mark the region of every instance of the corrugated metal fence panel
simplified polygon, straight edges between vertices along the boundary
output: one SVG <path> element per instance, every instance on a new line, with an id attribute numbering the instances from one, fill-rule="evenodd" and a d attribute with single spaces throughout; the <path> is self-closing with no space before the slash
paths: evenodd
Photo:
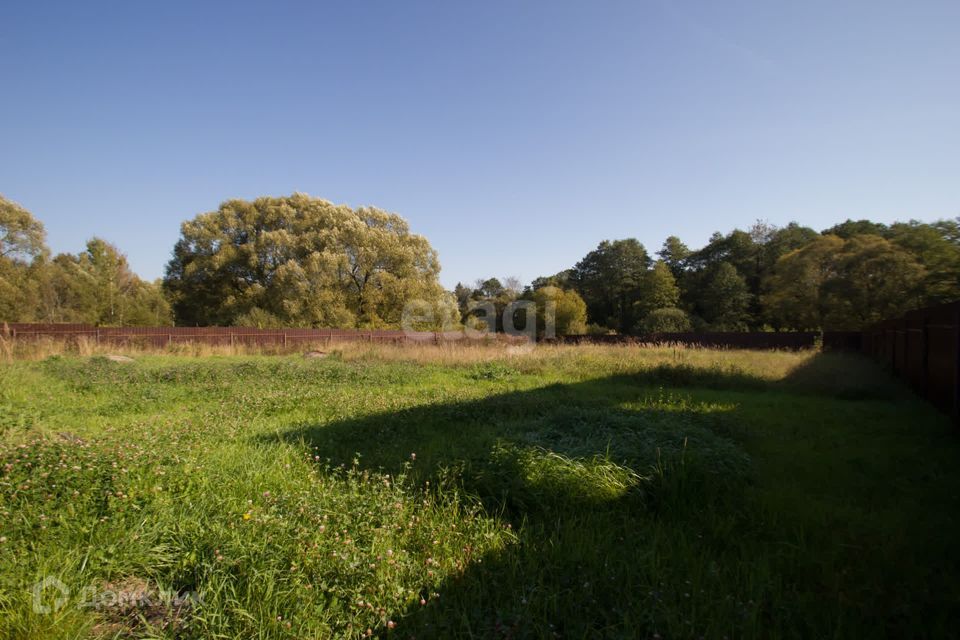
<path id="1" fill-rule="evenodd" d="M 383 343 L 395 343 L 407 340 L 406 334 L 399 330 L 369 330 L 290 328 L 212 327 L 98 327 L 80 324 L 35 324 L 17 323 L 7 325 L 7 334 L 22 339 L 56 338 L 74 340 L 82 338 L 110 344 L 165 345 L 192 341 L 215 345 L 301 345 L 324 344 L 347 341 L 363 341 Z"/>
<path id="2" fill-rule="evenodd" d="M 15 336 L 25 339 L 32 339 L 48 337 L 70 339 L 85 338 L 109 344 L 135 344 L 160 346 L 193 341 L 216 345 L 308 345 L 312 343 L 327 344 L 344 341 L 365 341 L 377 343 L 396 343 L 408 341 L 408 336 L 401 330 L 314 329 L 308 328 L 266 329 L 238 327 L 97 327 L 86 325 L 35 325 L 19 324 Z M 730 332 L 708 333 L 667 333 L 638 336 L 561 336 L 560 341 L 572 343 L 614 344 L 652 344 L 754 349 L 801 349 L 815 346 L 818 334 L 813 332 L 756 332 L 752 333 Z"/>
<path id="3" fill-rule="evenodd" d="M 902 366 L 904 376 L 912 387 L 921 395 L 926 396 L 927 380 L 927 348 L 926 329 L 928 314 L 927 309 L 921 309 L 907 314 L 904 319 L 904 349 Z"/>
<path id="4" fill-rule="evenodd" d="M 928 344 L 927 354 L 927 382 L 926 395 L 935 404 L 956 414 L 958 390 L 957 370 L 960 359 L 960 349 L 958 329 L 960 309 L 960 304 L 931 309 L 926 327 Z"/>
<path id="5" fill-rule="evenodd" d="M 914 390 L 951 415 L 960 423 L 960 302 L 944 304 L 914 311 L 902 318 L 878 323 L 864 330 L 861 351 L 888 364 L 895 373 L 904 378 Z"/>
<path id="6" fill-rule="evenodd" d="M 894 368 L 898 375 L 905 375 L 906 371 L 907 355 L 907 323 L 905 318 L 896 321 L 894 328 L 894 352 L 893 356 Z"/>

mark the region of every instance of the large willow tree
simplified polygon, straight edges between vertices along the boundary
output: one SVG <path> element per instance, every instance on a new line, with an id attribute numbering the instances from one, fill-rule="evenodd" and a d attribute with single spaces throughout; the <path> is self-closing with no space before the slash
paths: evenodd
<path id="1" fill-rule="evenodd" d="M 193 325 L 313 326 L 318 327 L 399 327 L 405 303 L 422 299 L 447 312 L 456 304 L 437 282 L 440 268 L 436 252 L 424 237 L 411 233 L 405 219 L 373 207 L 354 209 L 302 194 L 285 197 L 262 197 L 253 201 L 231 200 L 223 203 L 217 211 L 206 213 L 184 223 L 163 283 L 172 303 L 178 324 Z"/>

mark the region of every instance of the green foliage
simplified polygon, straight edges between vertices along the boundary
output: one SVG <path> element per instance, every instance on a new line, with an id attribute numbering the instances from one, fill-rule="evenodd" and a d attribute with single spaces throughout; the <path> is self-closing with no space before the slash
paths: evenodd
<path id="1" fill-rule="evenodd" d="M 924 303 L 922 289 L 926 271 L 910 254 L 891 242 L 875 235 L 859 234 L 845 240 L 833 235 L 822 236 L 805 247 L 782 258 L 769 282 L 764 302 L 771 322 L 776 326 L 793 329 L 856 329 L 872 322 L 895 317 Z"/>
<path id="2" fill-rule="evenodd" d="M 863 234 L 885 237 L 888 232 L 888 228 L 885 224 L 873 222 L 865 219 L 857 220 L 848 219 L 844 222 L 833 226 L 823 231 L 823 235 L 831 235 L 839 237 L 846 240 L 858 235 L 865 235 Z"/>
<path id="3" fill-rule="evenodd" d="M 380 327 L 399 326 L 405 302 L 420 299 L 436 304 L 444 295 L 437 278 L 440 269 L 436 254 L 424 237 L 412 234 L 402 217 L 374 208 L 353 209 L 301 194 L 284 197 L 226 201 L 217 211 L 203 214 L 184 223 L 163 283 L 179 323 L 200 325 L 233 324 L 257 308 L 289 326 Z"/>
<path id="4" fill-rule="evenodd" d="M 43 225 L 21 206 L 0 196 L 0 321 L 30 321 L 35 319 L 44 259 L 49 252 L 45 244 L 45 231 Z"/>
<path id="5" fill-rule="evenodd" d="M 710 329 L 716 331 L 742 331 L 747 329 L 749 318 L 749 306 L 752 298 L 745 280 L 729 262 L 721 262 L 713 268 L 701 302 L 703 317 L 709 324 Z"/>
<path id="6" fill-rule="evenodd" d="M 688 314 L 681 309 L 673 307 L 655 309 L 646 315 L 636 328 L 635 333 L 667 333 L 688 332 L 693 330 L 693 325 Z"/>
<path id="7" fill-rule="evenodd" d="M 265 328 L 281 328 L 285 326 L 283 321 L 276 316 L 258 307 L 254 307 L 248 311 L 238 316 L 234 320 L 234 326 L 243 327 L 249 327 L 262 329 Z"/>
<path id="8" fill-rule="evenodd" d="M 532 298 L 536 305 L 538 328 L 538 335 L 542 335 L 545 330 L 545 322 L 548 312 L 552 313 L 554 318 L 554 333 L 558 336 L 583 334 L 587 332 L 586 320 L 587 316 L 587 307 L 583 299 L 574 290 L 565 290 L 551 286 L 546 286 L 535 290 L 532 294 Z"/>
<path id="9" fill-rule="evenodd" d="M 814 330 L 822 327 L 826 311 L 821 295 L 821 287 L 834 273 L 833 264 L 836 254 L 842 250 L 845 242 L 837 235 L 826 235 L 803 247 L 786 255 L 779 260 L 767 283 L 767 291 L 763 300 L 767 316 L 776 327 L 799 330 Z"/>
<path id="10" fill-rule="evenodd" d="M 40 317 L 53 322 L 79 322 L 107 326 L 123 326 L 138 325 L 159 326 L 173 324 L 170 308 L 157 283 L 144 282 L 131 271 L 124 255 L 114 246 L 97 237 L 87 242 L 86 251 L 77 255 L 60 254 L 46 267 L 46 279 L 42 286 L 43 295 L 40 304 Z"/>
<path id="11" fill-rule="evenodd" d="M 59 254 L 52 261 L 48 259 L 49 251 L 45 245 L 43 225 L 19 206 L 0 198 L 0 320 L 28 322 L 76 322 L 107 325 L 165 325 L 173 323 L 170 308 L 157 283 L 144 282 L 130 270 L 126 259 L 115 246 L 95 237 L 87 243 L 85 252 L 77 255 Z"/>
<path id="12" fill-rule="evenodd" d="M 37 220 L 25 209 L 18 204 L 7 199 L 0 195 L 0 260 L 21 260 L 26 262 L 49 253 L 45 243 L 46 234 L 43 224 Z"/>
<path id="13" fill-rule="evenodd" d="M 639 290 L 638 299 L 635 304 L 635 315 L 642 318 L 654 310 L 663 308 L 676 307 L 680 299 L 680 291 L 673 273 L 665 261 L 657 261 L 644 277 Z"/>
<path id="14" fill-rule="evenodd" d="M 536 279 L 523 292 L 516 278 L 478 280 L 472 288 L 459 283 L 452 293 L 440 287 L 438 257 L 425 238 L 412 233 L 402 217 L 374 208 L 354 209 L 296 193 L 289 197 L 226 201 L 216 210 L 185 222 L 161 286 L 139 280 L 117 248 L 95 237 L 79 255 L 61 254 L 50 260 L 42 224 L 18 205 L 0 197 L 0 319 L 5 321 L 82 322 L 110 325 L 202 325 L 393 328 L 406 324 L 417 330 L 440 331 L 465 326 L 482 330 L 489 320 L 497 331 L 504 331 L 503 314 L 512 303 L 532 300 L 540 307 L 540 335 L 547 291 L 556 291 L 558 333 L 645 331 L 654 326 L 691 327 L 701 330 L 855 329 L 913 308 L 960 299 L 960 219 L 885 224 L 850 219 L 821 233 L 793 222 L 782 228 L 759 221 L 747 229 L 713 234 L 705 246 L 693 251 L 676 236 L 668 236 L 653 263 L 643 245 L 633 238 L 602 242 L 570 269 Z M 526 326 L 523 311 L 516 309 L 513 318 L 515 328 Z M 492 303 L 492 319 L 471 306 Z M 670 310 L 645 323 L 651 313 L 679 308 L 685 316 Z"/>
<path id="15" fill-rule="evenodd" d="M 926 271 L 921 287 L 924 304 L 954 301 L 960 296 L 960 243 L 951 239 L 949 221 L 944 221 L 940 227 L 915 221 L 904 223 L 896 223 L 890 226 L 888 238 L 894 244 L 908 252 Z"/>
<path id="16" fill-rule="evenodd" d="M 36 259 L 28 264 L 21 261 L 4 258 L 0 258 L 0 321 L 19 322 L 28 322 L 38 320 L 38 302 L 45 273 L 45 265 L 42 259 Z"/>
<path id="17" fill-rule="evenodd" d="M 867 235 L 853 237 L 846 242 L 842 252 L 837 256 L 836 267 L 838 275 L 824 282 L 823 289 L 827 307 L 823 326 L 831 328 L 857 329 L 870 323 L 897 316 L 922 304 L 921 286 L 925 273 L 923 267 L 910 255 L 883 238 Z"/>
<path id="18" fill-rule="evenodd" d="M 521 293 L 519 279 L 512 277 L 505 278 L 503 283 L 496 277 L 485 279 L 477 279 L 472 290 L 458 282 L 454 292 L 461 322 L 466 326 L 479 330 L 493 329 L 498 332 L 504 332 L 504 313 L 509 307 L 522 298 L 529 299 L 529 291 Z M 516 310 L 512 319 L 514 328 L 523 329 L 526 325 L 526 319 L 521 311 Z"/>
<path id="19" fill-rule="evenodd" d="M 634 325 L 634 307 L 651 261 L 645 247 L 635 239 L 604 241 L 574 266 L 569 280 L 587 304 L 589 317 L 621 332 L 627 332 Z"/>
<path id="20" fill-rule="evenodd" d="M 560 272 L 551 276 L 535 278 L 531 284 L 531 288 L 534 290 L 550 286 L 566 289 L 570 288 L 571 284 L 572 270 L 568 269 Z"/>
<path id="21" fill-rule="evenodd" d="M 675 277 L 679 277 L 685 268 L 686 263 L 692 252 L 677 236 L 670 236 L 664 242 L 661 249 L 657 254 L 663 262 L 668 266 Z"/>
<path id="22" fill-rule="evenodd" d="M 905 310 L 960 299 L 960 219 L 923 223 L 916 221 L 886 225 L 865 220 L 848 220 L 821 233 L 793 222 L 782 228 L 759 221 L 745 231 L 736 229 L 727 234 L 714 233 L 704 247 L 692 252 L 677 236 L 670 236 L 658 253 L 661 260 L 652 266 L 638 255 L 636 241 L 603 242 L 571 271 L 533 281 L 546 282 L 569 272 L 568 282 L 587 300 L 588 322 L 622 332 L 625 315 L 635 320 L 633 330 L 642 331 L 642 320 L 656 308 L 678 307 L 686 313 L 697 330 L 734 330 L 858 328 L 883 317 L 894 317 Z M 629 315 L 621 311 L 624 300 L 631 305 Z"/>

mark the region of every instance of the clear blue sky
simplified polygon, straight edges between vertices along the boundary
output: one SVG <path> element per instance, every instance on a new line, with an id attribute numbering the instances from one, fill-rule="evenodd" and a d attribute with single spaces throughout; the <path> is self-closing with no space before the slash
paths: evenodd
<path id="1" fill-rule="evenodd" d="M 303 192 L 352 205 L 372 204 L 401 214 L 439 250 L 446 286 L 488 275 L 515 275 L 526 281 L 570 266 L 604 238 L 638 237 L 653 252 L 670 233 L 697 247 L 715 230 L 727 231 L 761 218 L 780 225 L 794 219 L 819 229 L 849 217 L 929 220 L 960 215 L 960 2 L 794 2 L 423 2 L 373 1 L 314 3 L 121 2 L 6 2 L 0 5 L 0 192 L 26 206 L 46 224 L 52 250 L 76 252 L 94 234 L 118 244 L 142 277 L 160 277 L 182 222 L 228 198 Z"/>

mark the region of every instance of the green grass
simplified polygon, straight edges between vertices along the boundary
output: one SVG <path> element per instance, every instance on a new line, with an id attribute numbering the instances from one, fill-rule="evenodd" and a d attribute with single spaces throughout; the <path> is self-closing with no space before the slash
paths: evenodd
<path id="1" fill-rule="evenodd" d="M 139 357 L 133 365 L 73 356 L 4 364 L 0 374 L 0 637 L 350 638 L 368 635 L 402 638 L 750 638 L 951 637 L 960 626 L 960 441 L 949 420 L 903 390 L 866 360 L 835 355 L 620 348 L 541 348 L 526 356 L 432 354 L 431 350 L 373 349 L 310 361 L 295 357 Z M 155 596 L 150 607 L 90 602 L 90 594 L 140 590 L 188 596 L 180 607 Z M 64 606 L 47 614 L 34 611 L 33 584 L 54 577 L 71 590 Z M 47 588 L 37 603 L 52 604 L 57 593 Z"/>

